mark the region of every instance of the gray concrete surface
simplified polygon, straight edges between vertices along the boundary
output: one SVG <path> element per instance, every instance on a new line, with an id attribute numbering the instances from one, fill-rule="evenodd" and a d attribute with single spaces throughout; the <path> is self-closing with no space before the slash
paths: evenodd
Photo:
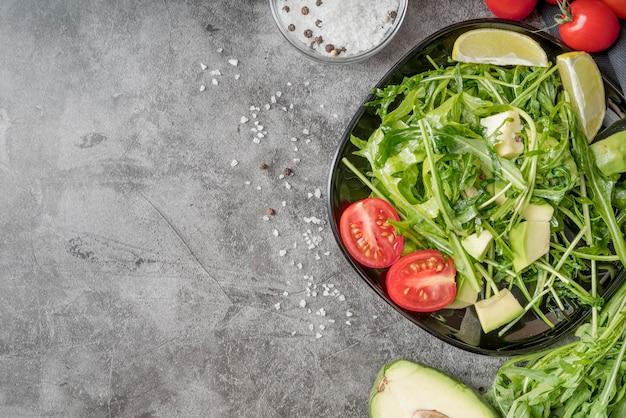
<path id="1" fill-rule="evenodd" d="M 372 85 L 415 43 L 448 24 L 468 18 L 492 16 L 481 0 L 412 0 L 401 32 L 385 51 L 365 63 L 342 66 L 322 65 L 304 58 L 286 44 L 275 27 L 266 0 L 62 1 L 2 0 L 0 12 L 0 417 L 364 417 L 367 413 L 367 396 L 376 372 L 383 363 L 399 357 L 422 361 L 448 372 L 475 388 L 488 387 L 501 360 L 455 350 L 415 327 L 382 302 L 357 277 L 338 250 L 326 219 L 325 190 L 329 165 L 340 135 Z M 253 142 L 255 120 L 265 134 L 258 144 Z M 282 176 L 284 168 L 293 169 L 293 176 Z"/>

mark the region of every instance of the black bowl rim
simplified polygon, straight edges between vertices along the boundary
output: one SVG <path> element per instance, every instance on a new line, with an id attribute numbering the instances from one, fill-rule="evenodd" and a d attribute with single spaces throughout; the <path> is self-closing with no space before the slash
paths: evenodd
<path id="1" fill-rule="evenodd" d="M 341 240 L 337 226 L 338 220 L 333 205 L 334 174 L 342 156 L 342 151 L 346 144 L 354 127 L 363 115 L 365 108 L 365 104 L 374 98 L 374 93 L 370 92 L 361 104 L 345 130 L 334 153 L 327 181 L 327 199 L 326 204 L 332 232 L 343 254 L 361 278 L 380 297 L 401 315 L 431 335 L 455 347 L 472 353 L 490 356 L 507 356 L 523 354 L 536 351 L 549 346 L 569 335 L 590 316 L 590 311 L 584 312 L 577 320 L 569 322 L 552 339 L 542 340 L 535 344 L 517 346 L 512 343 L 511 348 L 491 349 L 471 345 L 437 332 L 424 321 L 399 307 L 388 298 L 380 288 L 374 285 L 361 265 L 354 261 L 345 248 Z M 461 21 L 440 29 L 425 38 L 413 47 L 398 61 L 390 69 L 371 90 L 381 88 L 388 84 L 391 78 L 397 73 L 422 49 L 433 42 L 448 35 L 452 32 L 461 29 L 468 30 L 483 27 L 490 27 L 526 31 L 545 40 L 564 52 L 573 50 L 561 42 L 561 40 L 544 31 L 523 22 L 494 18 L 482 18 Z M 622 93 L 610 80 L 603 76 L 603 82 L 616 92 L 623 101 Z M 616 280 L 605 292 L 605 296 L 610 296 L 624 277 L 620 280 Z"/>

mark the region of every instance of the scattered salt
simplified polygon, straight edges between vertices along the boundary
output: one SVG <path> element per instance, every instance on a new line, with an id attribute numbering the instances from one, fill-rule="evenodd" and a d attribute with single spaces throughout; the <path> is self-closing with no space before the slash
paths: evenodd
<path id="1" fill-rule="evenodd" d="M 230 59 L 229 58 L 228 63 L 233 66 L 237 66 L 238 64 L 238 60 L 236 59 Z"/>

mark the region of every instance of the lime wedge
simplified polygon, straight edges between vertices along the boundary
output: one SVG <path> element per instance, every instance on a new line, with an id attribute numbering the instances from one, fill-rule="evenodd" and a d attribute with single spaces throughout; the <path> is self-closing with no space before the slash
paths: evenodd
<path id="1" fill-rule="evenodd" d="M 582 128 L 590 143 L 601 128 L 606 111 L 606 103 L 604 85 L 600 71 L 596 63 L 588 53 L 579 51 L 560 54 L 556 60 L 564 88 L 569 95 L 573 106 L 578 116 Z"/>
<path id="2" fill-rule="evenodd" d="M 546 53 L 539 43 L 529 36 L 517 32 L 500 29 L 474 29 L 461 34 L 456 40 L 453 46 L 452 59 L 460 62 L 481 64 L 482 63 L 505 66 L 514 65 L 547 67 L 549 65 Z"/>

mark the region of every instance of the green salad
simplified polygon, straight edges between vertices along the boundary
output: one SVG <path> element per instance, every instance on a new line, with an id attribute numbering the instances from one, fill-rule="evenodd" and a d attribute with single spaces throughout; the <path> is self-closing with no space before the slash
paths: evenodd
<path id="1" fill-rule="evenodd" d="M 617 175 L 607 176 L 600 172 L 555 65 L 544 67 L 503 67 L 487 64 L 450 63 L 441 67 L 432 61 L 432 69 L 377 90 L 367 106 L 374 108 L 381 121 L 369 138 L 350 137 L 357 149 L 356 154 L 370 162 L 368 171 L 360 171 L 345 157 L 343 161 L 372 191 L 372 195 L 387 201 L 398 211 L 399 221 L 389 220 L 404 239 L 405 251 L 435 249 L 453 259 L 456 268 L 457 306 L 475 304 L 484 331 L 505 334 L 526 312 L 533 310 L 550 328 L 554 325 L 548 313 L 557 315 L 579 305 L 592 307 L 594 319 L 603 303 L 602 293 L 619 271 L 616 266 L 626 265 L 626 245 L 621 228 L 625 218 L 617 211 L 626 207 L 626 190 Z M 493 309 L 496 300 L 508 301 Z"/>

